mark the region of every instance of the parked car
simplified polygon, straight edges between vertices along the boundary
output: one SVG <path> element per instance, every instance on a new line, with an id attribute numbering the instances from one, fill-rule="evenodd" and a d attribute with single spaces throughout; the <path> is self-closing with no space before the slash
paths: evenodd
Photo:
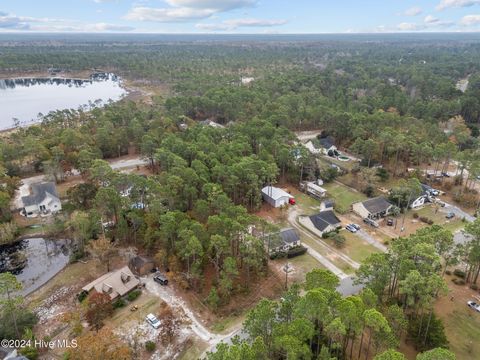
<path id="1" fill-rule="evenodd" d="M 442 201 L 437 201 L 437 204 L 441 207 L 445 207 L 446 205 L 446 203 Z"/>
<path id="2" fill-rule="evenodd" d="M 467 307 L 468 306 L 478 312 L 480 312 L 480 305 L 473 301 L 468 301 L 467 303 Z"/>
<path id="3" fill-rule="evenodd" d="M 350 224 L 345 227 L 348 231 L 349 231 L 353 233 L 356 233 L 357 231 L 356 227 L 353 226 L 353 224 Z"/>
<path id="4" fill-rule="evenodd" d="M 446 219 L 451 219 L 455 217 L 455 213 L 454 212 L 450 212 L 446 215 Z"/>
<path id="5" fill-rule="evenodd" d="M 365 218 L 363 219 L 364 223 L 365 223 L 374 227 L 377 228 L 379 227 L 379 224 L 375 221 L 369 218 Z"/>
<path id="6" fill-rule="evenodd" d="M 159 320 L 151 313 L 146 316 L 146 320 L 154 329 L 158 329 L 159 328 L 161 324 Z"/>
<path id="7" fill-rule="evenodd" d="M 394 224 L 394 220 L 391 218 L 389 218 L 386 220 L 386 224 L 389 226 L 393 226 Z"/>
<path id="8" fill-rule="evenodd" d="M 429 191 L 432 196 L 436 196 L 440 195 L 440 191 L 437 190 L 432 188 L 433 189 L 429 189 L 431 190 Z"/>
<path id="9" fill-rule="evenodd" d="M 289 204 L 291 205 L 295 205 L 296 204 L 296 200 L 294 198 L 290 198 L 289 200 Z"/>
<path id="10" fill-rule="evenodd" d="M 163 274 L 159 273 L 158 273 L 154 276 L 153 280 L 161 285 L 168 285 L 168 280 Z"/>
<path id="11" fill-rule="evenodd" d="M 444 172 L 441 173 L 443 177 L 450 177 L 450 175 L 448 173 Z"/>
<path id="12" fill-rule="evenodd" d="M 358 231 L 361 229 L 359 225 L 354 223 L 350 224 Z"/>

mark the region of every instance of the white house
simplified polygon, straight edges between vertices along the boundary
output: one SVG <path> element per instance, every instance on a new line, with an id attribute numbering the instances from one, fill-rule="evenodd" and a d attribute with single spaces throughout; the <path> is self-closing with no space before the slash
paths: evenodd
<path id="1" fill-rule="evenodd" d="M 352 205 L 353 211 L 363 218 L 378 219 L 384 217 L 389 214 L 391 209 L 393 205 L 384 198 L 380 196 L 375 198 L 369 199 L 362 202 L 357 202 Z"/>
<path id="2" fill-rule="evenodd" d="M 326 210 L 314 215 L 308 217 L 308 218 L 315 228 L 322 234 L 331 232 L 341 227 L 341 222 L 332 210 Z"/>
<path id="3" fill-rule="evenodd" d="M 277 208 L 289 203 L 290 199 L 293 199 L 294 197 L 282 189 L 271 186 L 267 186 L 262 189 L 262 198 L 272 206 L 276 208 Z"/>
<path id="4" fill-rule="evenodd" d="M 55 182 L 44 182 L 42 183 L 36 183 L 31 185 L 31 191 L 30 195 L 21 197 L 21 200 L 23 205 L 22 214 L 27 217 L 35 217 L 39 214 L 45 214 L 54 213 L 60 211 L 62 207 L 56 188 Z"/>

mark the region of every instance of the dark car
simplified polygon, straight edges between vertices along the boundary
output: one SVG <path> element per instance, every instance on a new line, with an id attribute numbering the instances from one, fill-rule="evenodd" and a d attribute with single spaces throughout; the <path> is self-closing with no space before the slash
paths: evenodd
<path id="1" fill-rule="evenodd" d="M 392 218 L 388 218 L 386 222 L 387 225 L 389 226 L 393 226 L 394 224 L 394 220 Z"/>
<path id="2" fill-rule="evenodd" d="M 161 285 L 165 285 L 164 286 L 168 285 L 168 279 L 162 274 L 156 274 L 153 279 L 155 279 L 153 280 Z"/>
<path id="3" fill-rule="evenodd" d="M 446 215 L 446 219 L 451 219 L 455 217 L 455 213 L 451 212 L 450 212 Z"/>

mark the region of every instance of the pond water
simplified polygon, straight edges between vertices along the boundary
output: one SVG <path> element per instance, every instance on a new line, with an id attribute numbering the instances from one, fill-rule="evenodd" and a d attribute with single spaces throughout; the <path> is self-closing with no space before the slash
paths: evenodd
<path id="1" fill-rule="evenodd" d="M 121 85 L 119 78 L 113 74 L 99 73 L 92 75 L 89 80 L 81 79 L 49 78 L 28 78 L 0 79 L 0 130 L 8 129 L 17 126 L 25 126 L 39 121 L 39 113 L 45 115 L 52 111 L 68 109 L 77 109 L 81 107 L 87 109 L 91 106 L 100 106 L 110 101 L 119 101 L 127 92 Z"/>
<path id="2" fill-rule="evenodd" d="M 11 245 L 4 245 L 0 246 L 0 272 L 4 272 L 8 271 L 14 274 L 23 285 L 22 294 L 26 295 L 34 291 L 44 284 L 54 276 L 68 264 L 69 260 L 69 253 L 70 241 L 66 240 L 53 240 L 41 238 L 32 238 L 19 241 Z"/>

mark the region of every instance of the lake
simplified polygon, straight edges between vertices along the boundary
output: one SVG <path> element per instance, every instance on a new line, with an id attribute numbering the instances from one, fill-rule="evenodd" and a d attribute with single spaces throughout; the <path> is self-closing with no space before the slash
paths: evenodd
<path id="1" fill-rule="evenodd" d="M 100 73 L 92 75 L 90 79 L 44 78 L 28 78 L 0 79 L 0 130 L 16 127 L 14 119 L 18 119 L 18 125 L 25 126 L 40 121 L 38 117 L 39 113 L 45 115 L 52 111 L 68 109 L 77 109 L 82 106 L 87 109 L 91 106 L 100 106 L 110 101 L 119 101 L 127 92 L 121 85 L 120 79 L 113 74 Z"/>
<path id="2" fill-rule="evenodd" d="M 69 255 L 70 241 L 66 240 L 53 240 L 41 238 L 29 238 L 10 245 L 4 245 L 0 246 L 0 272 L 9 272 L 13 273 L 23 286 L 21 293 L 26 295 L 34 291 L 40 287 L 53 277 L 67 265 L 69 261 Z"/>

